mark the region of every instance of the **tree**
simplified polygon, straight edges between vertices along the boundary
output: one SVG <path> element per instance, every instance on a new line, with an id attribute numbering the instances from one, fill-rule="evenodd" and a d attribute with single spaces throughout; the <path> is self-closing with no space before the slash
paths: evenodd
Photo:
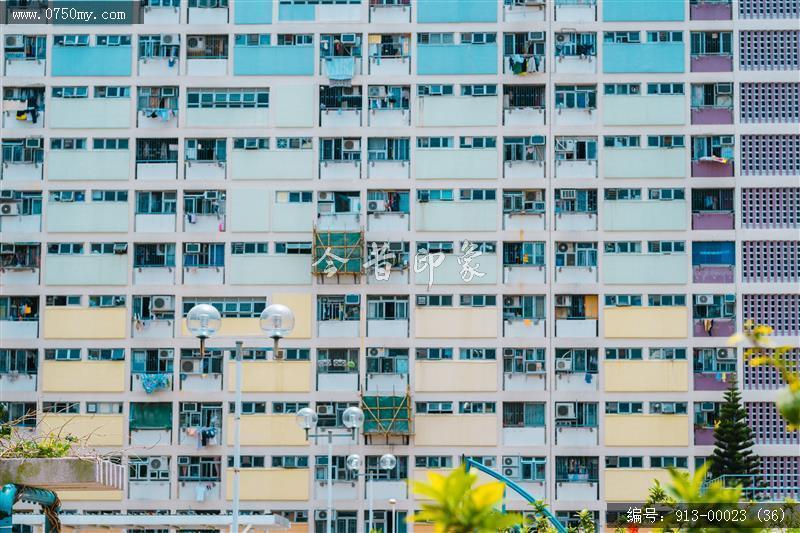
<path id="1" fill-rule="evenodd" d="M 724 395 L 724 402 L 720 411 L 720 417 L 714 428 L 715 448 L 711 457 L 710 473 L 714 479 L 724 475 L 731 475 L 742 476 L 735 481 L 746 487 L 752 484 L 752 477 L 758 473 L 758 460 L 750 448 L 754 445 L 752 432 L 747 423 L 747 413 L 743 406 L 735 377 Z"/>

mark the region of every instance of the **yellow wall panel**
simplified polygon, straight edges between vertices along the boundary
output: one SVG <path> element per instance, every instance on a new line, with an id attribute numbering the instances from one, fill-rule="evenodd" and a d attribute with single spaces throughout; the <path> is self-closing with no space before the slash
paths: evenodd
<path id="1" fill-rule="evenodd" d="M 604 326 L 604 334 L 606 338 L 686 338 L 688 334 L 688 307 L 606 307 L 603 312 Z"/>
<path id="2" fill-rule="evenodd" d="M 295 318 L 295 322 L 294 331 L 286 338 L 295 339 L 307 339 L 311 337 L 312 323 L 312 298 L 311 294 L 295 293 L 274 293 L 270 302 L 286 305 L 293 311 Z"/>
<path id="3" fill-rule="evenodd" d="M 44 433 L 59 433 L 63 436 L 72 435 L 79 439 L 81 445 L 94 446 L 122 446 L 125 420 L 124 415 L 86 415 L 64 414 L 43 414 L 39 426 L 40 431 Z"/>
<path id="4" fill-rule="evenodd" d="M 305 432 L 297 426 L 294 415 L 277 415 L 256 414 L 252 415 L 242 415 L 241 420 L 241 445 L 246 446 L 306 446 Z M 228 415 L 226 433 L 229 447 L 234 445 L 234 415 Z"/>
<path id="5" fill-rule="evenodd" d="M 687 360 L 643 360 L 639 361 L 613 360 L 604 361 L 604 372 L 605 392 L 685 392 L 689 390 L 689 365 Z"/>
<path id="6" fill-rule="evenodd" d="M 606 415 L 604 420 L 605 446 L 657 447 L 670 446 L 689 446 L 689 435 L 690 427 L 688 415 L 654 415 L 643 414 L 639 415 Z"/>
<path id="7" fill-rule="evenodd" d="M 244 392 L 309 392 L 311 388 L 311 361 L 280 361 L 270 360 L 268 361 L 242 361 L 243 373 L 242 388 Z M 228 362 L 228 391 L 235 391 L 235 362 Z"/>
<path id="8" fill-rule="evenodd" d="M 107 491 L 97 490 L 59 490 L 58 493 L 59 498 L 63 501 L 121 501 L 123 498 L 123 491 L 119 490 L 111 490 Z M 86 531 L 86 529 L 80 528 L 82 533 Z M 115 531 L 105 529 L 102 531 Z"/>
<path id="9" fill-rule="evenodd" d="M 416 336 L 420 338 L 496 338 L 498 334 L 497 322 L 498 318 L 496 308 L 471 308 L 467 307 L 443 308 L 416 307 L 415 328 Z"/>
<path id="10" fill-rule="evenodd" d="M 126 339 L 126 308 L 82 308 L 60 307 L 46 307 L 44 311 L 44 339 Z"/>
<path id="11" fill-rule="evenodd" d="M 126 391 L 125 382 L 125 361 L 44 361 L 42 369 L 42 392 L 122 392 Z"/>
<path id="12" fill-rule="evenodd" d="M 418 446 L 453 446 L 457 447 L 470 446 L 496 446 L 498 442 L 498 418 L 494 415 L 476 414 L 478 415 L 417 415 L 414 421 L 415 432 L 414 443 Z"/>
<path id="13" fill-rule="evenodd" d="M 497 391 L 497 361 L 462 361 L 416 361 L 415 366 L 415 391 L 420 392 L 492 392 Z"/>
<path id="14" fill-rule="evenodd" d="M 310 468 L 287 469 L 279 468 L 248 468 L 240 470 L 240 496 L 243 501 L 264 500 L 289 501 L 305 501 L 309 499 L 311 472 Z M 231 501 L 233 492 L 233 470 L 229 468 L 226 472 L 226 498 Z"/>
<path id="15" fill-rule="evenodd" d="M 646 502 L 651 487 L 656 479 L 664 485 L 671 479 L 666 469 L 626 469 L 605 469 L 604 476 L 605 497 L 606 501 L 623 502 Z"/>

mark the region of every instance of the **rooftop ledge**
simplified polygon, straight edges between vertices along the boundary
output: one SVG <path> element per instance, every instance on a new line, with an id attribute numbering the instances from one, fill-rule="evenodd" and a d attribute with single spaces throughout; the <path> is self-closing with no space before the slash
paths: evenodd
<path id="1" fill-rule="evenodd" d="M 120 490 L 124 489 L 125 471 L 124 466 L 107 461 L 95 458 L 67 457 L 69 458 L 38 458 L 4 459 L 0 464 L 0 486 L 12 483 L 56 491 L 61 490 Z"/>

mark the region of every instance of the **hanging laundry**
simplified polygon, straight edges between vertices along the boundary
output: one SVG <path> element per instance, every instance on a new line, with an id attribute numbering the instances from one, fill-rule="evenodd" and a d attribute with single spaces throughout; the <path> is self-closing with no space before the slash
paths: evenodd
<path id="1" fill-rule="evenodd" d="M 348 56 L 335 56 L 326 58 L 326 66 L 327 74 L 332 86 L 350 86 L 352 79 L 355 74 L 355 58 Z"/>
<path id="2" fill-rule="evenodd" d="M 170 374 L 164 373 L 143 373 L 139 375 L 143 388 L 148 395 L 158 389 L 167 389 L 169 386 L 169 380 Z"/>
<path id="3" fill-rule="evenodd" d="M 509 67 L 513 74 L 518 75 L 524 73 L 525 69 L 525 60 L 523 56 L 519 54 L 515 54 L 509 57 Z"/>
<path id="4" fill-rule="evenodd" d="M 198 483 L 195 487 L 195 498 L 197 502 L 203 502 L 205 498 L 206 493 L 208 486 L 204 484 Z"/>
<path id="5" fill-rule="evenodd" d="M 713 327 L 713 320 L 711 319 L 704 319 L 703 322 L 703 326 L 704 330 L 707 335 L 711 336 Z"/>

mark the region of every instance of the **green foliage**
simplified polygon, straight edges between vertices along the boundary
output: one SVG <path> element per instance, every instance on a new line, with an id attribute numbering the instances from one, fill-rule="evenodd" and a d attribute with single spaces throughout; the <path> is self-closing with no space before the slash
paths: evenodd
<path id="1" fill-rule="evenodd" d="M 751 450 L 754 443 L 751 429 L 747 422 L 747 414 L 741 400 L 741 396 L 734 378 L 724 396 L 725 401 L 721 407 L 719 420 L 714 429 L 715 447 L 711 457 L 711 464 L 709 470 L 713 479 L 725 475 L 739 475 L 742 483 L 746 486 L 750 486 L 754 475 L 758 473 L 758 460 Z"/>
<path id="2" fill-rule="evenodd" d="M 71 436 L 64 437 L 56 436 L 49 436 L 41 439 L 26 439 L 8 443 L 0 443 L 0 454 L 4 459 L 21 458 L 59 458 L 68 456 L 76 439 Z"/>
<path id="3" fill-rule="evenodd" d="M 513 513 L 502 513 L 495 508 L 502 500 L 506 484 L 497 481 L 474 487 L 477 477 L 462 467 L 453 470 L 447 477 L 436 473 L 429 473 L 429 483 L 417 481 L 413 482 L 413 492 L 427 501 L 421 505 L 422 509 L 409 518 L 409 522 L 430 522 L 434 524 L 436 533 L 462 533 L 493 532 L 510 528 L 521 524 L 523 516 Z"/>

